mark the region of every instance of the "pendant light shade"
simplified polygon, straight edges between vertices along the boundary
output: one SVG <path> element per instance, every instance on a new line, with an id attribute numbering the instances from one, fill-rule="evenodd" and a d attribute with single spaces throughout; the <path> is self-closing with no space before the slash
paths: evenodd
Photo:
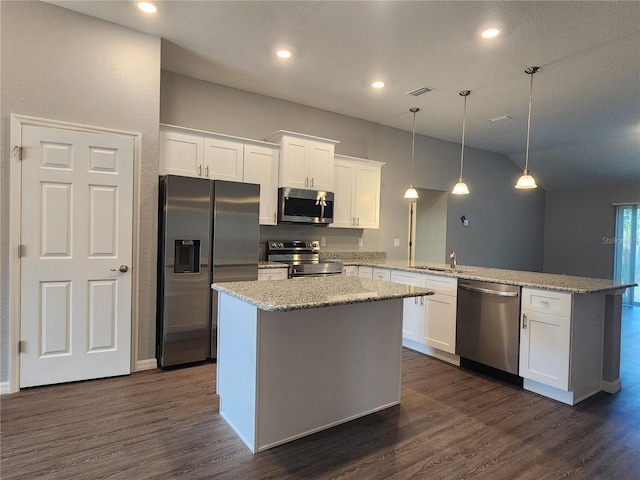
<path id="1" fill-rule="evenodd" d="M 465 142 L 466 113 L 467 107 L 467 96 L 472 92 L 469 90 L 464 90 L 459 92 L 459 96 L 460 95 L 464 97 L 464 109 L 463 118 L 462 133 L 461 150 L 460 171 L 460 175 L 458 181 L 451 192 L 452 194 L 461 195 L 469 194 L 469 190 L 466 184 L 463 179 L 464 148 Z"/>
<path id="2" fill-rule="evenodd" d="M 533 75 L 540 71 L 540 67 L 527 67 L 524 72 L 530 75 L 530 90 L 528 112 L 527 138 L 526 142 L 525 163 L 523 174 L 518 180 L 514 188 L 523 189 L 533 189 L 537 187 L 535 180 L 530 174 L 528 167 L 530 140 L 531 115 L 533 84 Z"/>
<path id="3" fill-rule="evenodd" d="M 412 142 L 411 165 L 411 177 L 410 186 L 405 193 L 403 198 L 413 200 L 419 198 L 418 194 L 413 184 L 414 155 L 415 153 L 415 141 L 416 119 L 416 113 L 421 110 L 416 107 L 410 109 L 410 112 L 413 113 L 413 125 Z"/>

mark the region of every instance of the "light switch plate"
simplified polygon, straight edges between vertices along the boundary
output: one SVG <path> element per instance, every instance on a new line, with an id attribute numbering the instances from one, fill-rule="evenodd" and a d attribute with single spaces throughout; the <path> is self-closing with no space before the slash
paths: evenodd
<path id="1" fill-rule="evenodd" d="M 396 247 L 400 246 L 400 239 L 396 238 L 395 238 L 393 243 L 394 247 Z"/>
<path id="2" fill-rule="evenodd" d="M 326 246 L 326 239 L 325 237 L 321 237 L 320 240 L 320 246 Z"/>
<path id="3" fill-rule="evenodd" d="M 359 239 L 358 237 L 357 246 L 363 246 L 363 241 L 361 237 Z"/>

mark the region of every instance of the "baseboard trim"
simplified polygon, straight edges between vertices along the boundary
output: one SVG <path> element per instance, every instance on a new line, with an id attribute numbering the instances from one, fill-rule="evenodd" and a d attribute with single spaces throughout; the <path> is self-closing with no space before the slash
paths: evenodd
<path id="1" fill-rule="evenodd" d="M 618 392 L 622 389 L 622 386 L 621 379 L 616 379 L 615 381 L 611 382 L 602 380 L 601 383 L 601 389 L 606 392 L 612 394 L 614 394 Z"/>
<path id="2" fill-rule="evenodd" d="M 157 359 L 153 358 L 152 359 L 138 360 L 136 363 L 135 367 L 135 371 L 138 372 L 148 370 L 152 370 L 158 368 Z"/>
<path id="3" fill-rule="evenodd" d="M 9 383 L 7 382 L 0 382 L 0 395 L 2 395 L 10 393 L 9 388 Z"/>

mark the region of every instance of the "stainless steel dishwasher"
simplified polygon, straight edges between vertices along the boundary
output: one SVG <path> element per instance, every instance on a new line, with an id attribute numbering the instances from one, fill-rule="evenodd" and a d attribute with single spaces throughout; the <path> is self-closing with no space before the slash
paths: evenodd
<path id="1" fill-rule="evenodd" d="M 516 286 L 477 281 L 460 280 L 458 284 L 456 338 L 456 354 L 461 357 L 461 366 L 483 371 L 521 385 L 521 380 L 518 376 L 519 346 L 520 287 Z"/>

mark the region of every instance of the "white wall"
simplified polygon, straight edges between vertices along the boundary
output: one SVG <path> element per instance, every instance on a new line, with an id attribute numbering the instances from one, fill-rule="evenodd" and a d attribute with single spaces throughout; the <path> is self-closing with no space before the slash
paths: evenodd
<path id="1" fill-rule="evenodd" d="M 161 122 L 255 139 L 263 139 L 276 130 L 284 129 L 339 140 L 336 153 L 386 162 L 382 169 L 380 230 L 343 229 L 297 226 L 261 227 L 261 240 L 276 238 L 317 239 L 322 236 L 328 239 L 326 250 L 357 249 L 357 238 L 364 237 L 362 250 L 386 251 L 389 259 L 406 259 L 408 239 L 408 208 L 403 196 L 410 180 L 411 133 L 362 120 L 247 92 L 163 71 L 161 81 Z M 447 243 L 456 249 L 461 263 L 519 269 L 538 270 L 542 269 L 544 190 L 524 192 L 512 188 L 521 172 L 506 156 L 469 148 L 465 153 L 465 177 L 473 193 L 462 199 L 449 195 Z M 460 145 L 417 134 L 414 182 L 417 188 L 449 191 L 458 178 Z M 467 212 L 472 219 L 472 226 L 460 232 L 456 227 L 461 212 Z M 394 247 L 393 241 L 400 238 L 400 247 Z"/>
<path id="2" fill-rule="evenodd" d="M 159 39 L 41 2 L 0 2 L 1 30 L 0 34 L 2 155 L 0 189 L 1 206 L 0 215 L 2 249 L 0 253 L 0 277 L 2 350 L 0 381 L 8 380 L 8 317 L 9 167 L 9 114 L 15 113 L 142 133 L 141 190 L 141 207 L 138 213 L 141 232 L 140 240 L 139 339 L 139 359 L 155 358 L 155 303 L 158 142 L 160 72 L 160 43 Z"/>
<path id="3" fill-rule="evenodd" d="M 544 272 L 613 279 L 614 244 L 603 242 L 603 237 L 613 238 L 615 233 L 615 208 L 611 203 L 640 203 L 640 183 L 622 186 L 586 188 L 552 191 L 547 191 L 545 222 L 544 249 Z"/>

